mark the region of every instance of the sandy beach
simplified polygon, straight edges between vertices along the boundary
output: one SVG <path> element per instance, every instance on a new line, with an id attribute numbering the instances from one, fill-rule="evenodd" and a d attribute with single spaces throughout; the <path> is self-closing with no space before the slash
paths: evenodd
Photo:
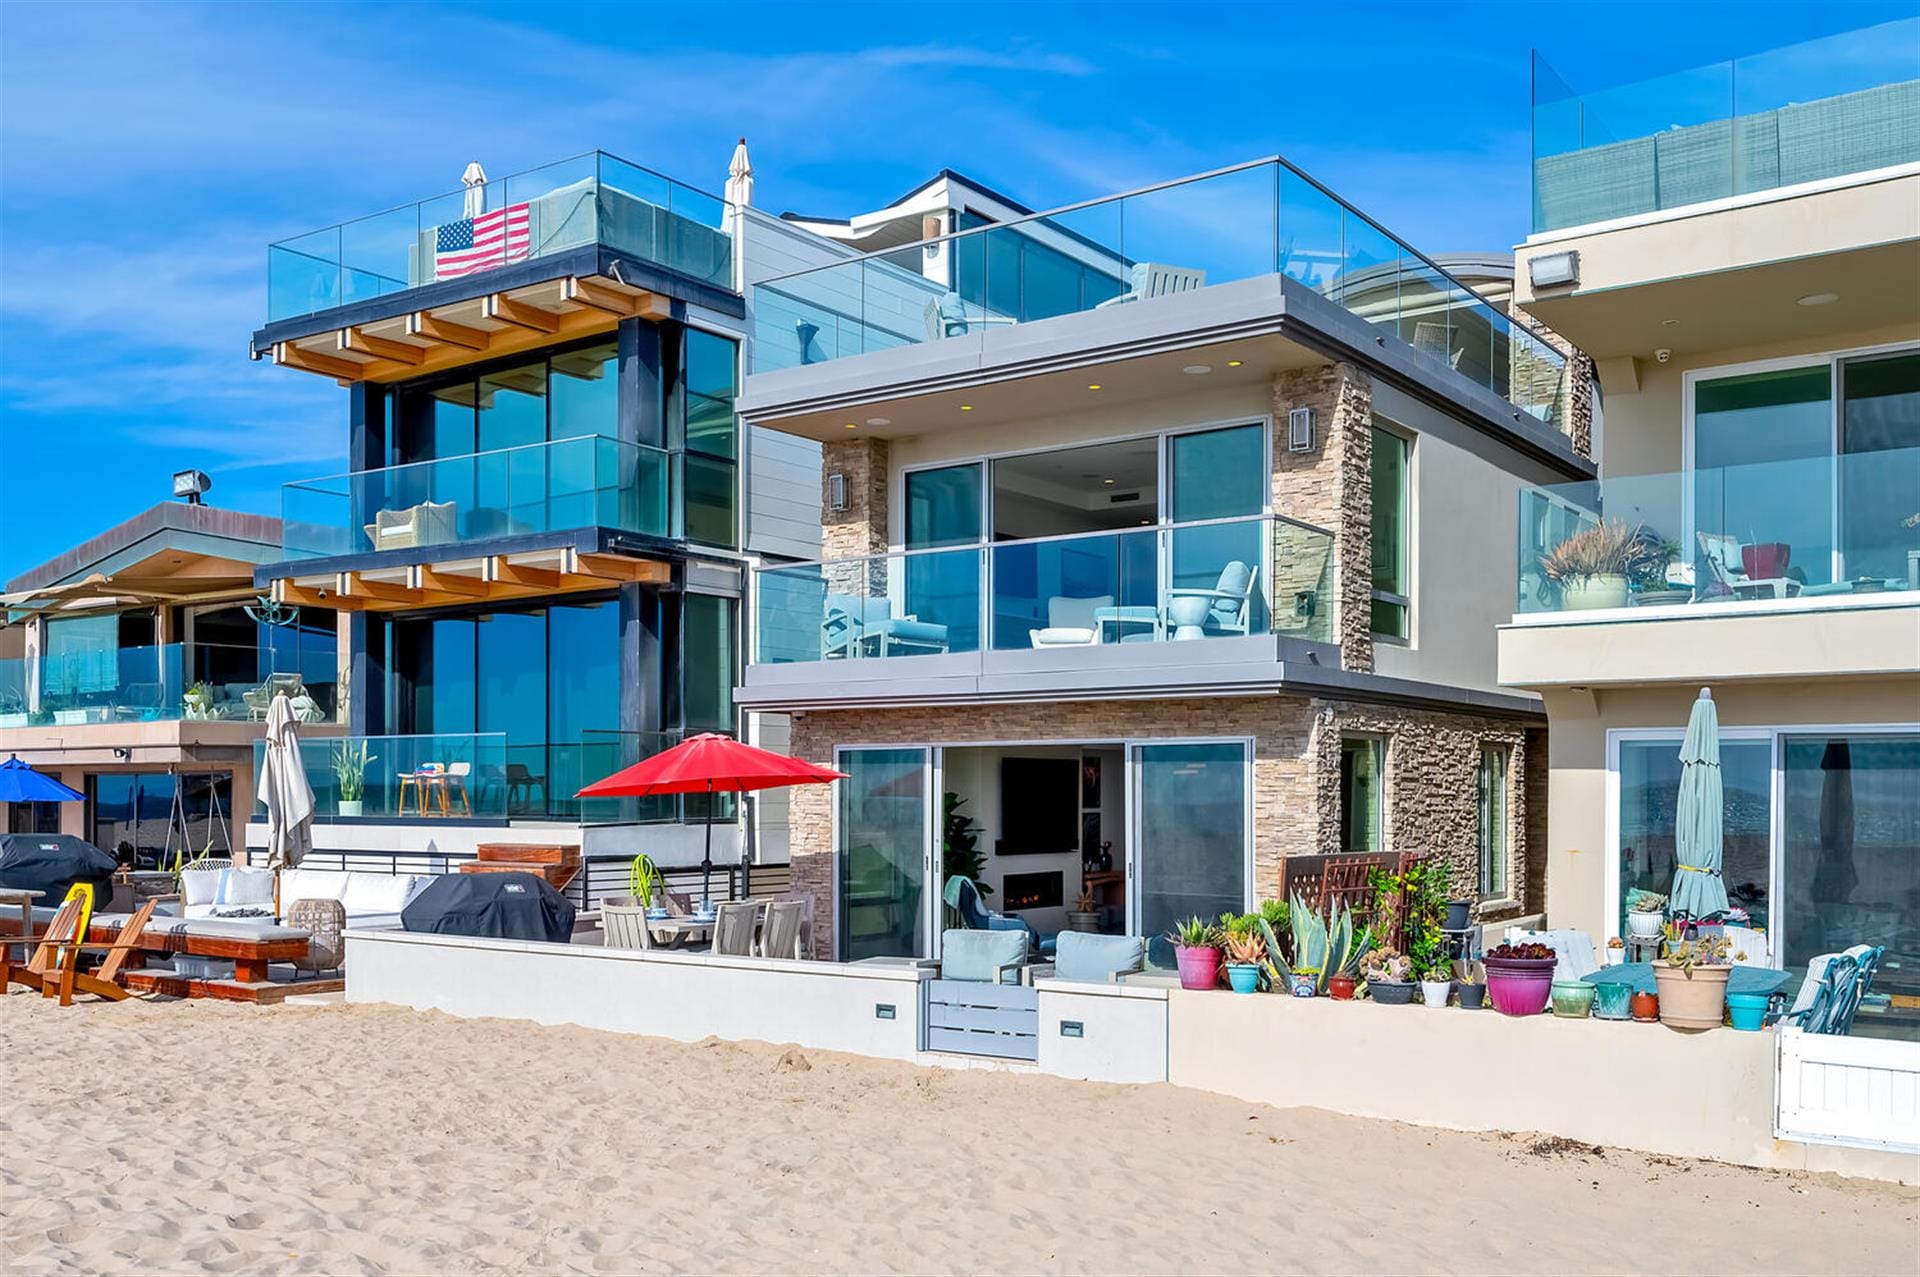
<path id="1" fill-rule="evenodd" d="M 18 993 L 0 1003 L 0 1248 L 7 1272 L 1249 1272 L 1798 1272 L 1891 1274 L 1920 1272 L 1920 1192 L 1883 1185 L 1675 1161 L 1519 1135 L 1462 1134 L 1254 1105 L 1164 1086 L 1112 1087 L 976 1070 L 934 1070 L 771 1046 L 667 1041 L 370 1007 L 250 1008 L 195 1001 L 58 1007 Z M 1312 1067 L 1309 1050 L 1275 1067 Z"/>

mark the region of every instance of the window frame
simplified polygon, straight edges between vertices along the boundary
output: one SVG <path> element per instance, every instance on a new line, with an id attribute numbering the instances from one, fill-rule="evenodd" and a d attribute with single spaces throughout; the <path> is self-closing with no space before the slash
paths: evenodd
<path id="1" fill-rule="evenodd" d="M 1376 845 L 1368 848 L 1347 847 L 1348 824 L 1346 796 L 1342 785 L 1337 810 L 1339 854 L 1346 855 L 1380 854 L 1386 851 L 1392 841 L 1388 822 L 1389 802 L 1388 767 L 1391 738 L 1386 733 L 1342 730 L 1340 734 L 1339 747 L 1344 771 L 1344 759 L 1350 745 L 1366 745 L 1371 747 L 1376 777 L 1373 822 Z"/>
<path id="2" fill-rule="evenodd" d="M 1377 445 L 1379 435 L 1386 435 L 1402 444 L 1402 487 L 1399 500 L 1401 533 L 1399 551 L 1402 593 L 1378 588 L 1372 571 L 1373 521 L 1370 513 L 1369 542 L 1369 632 L 1374 641 L 1403 646 L 1412 646 L 1414 642 L 1414 512 L 1416 435 L 1377 415 L 1370 422 Z M 1403 634 L 1380 630 L 1374 626 L 1372 604 L 1384 603 L 1401 609 Z M 1375 463 L 1377 448 L 1370 448 L 1368 476 L 1371 512 L 1378 497 Z"/>
<path id="3" fill-rule="evenodd" d="M 1477 882 L 1481 903 L 1508 903 L 1517 900 L 1513 887 L 1512 831 L 1513 809 L 1513 766 L 1516 750 L 1511 742 L 1487 741 L 1481 743 L 1476 771 L 1478 838 L 1477 857 Z M 1498 776 L 1498 821 L 1493 822 L 1491 807 L 1496 790 L 1489 784 L 1490 766 L 1494 761 Z M 1495 888 L 1493 871 L 1497 863 L 1500 870 L 1501 883 Z"/>

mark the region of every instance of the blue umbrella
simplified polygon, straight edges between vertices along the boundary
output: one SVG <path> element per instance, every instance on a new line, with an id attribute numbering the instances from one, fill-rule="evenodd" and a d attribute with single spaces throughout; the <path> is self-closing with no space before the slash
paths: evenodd
<path id="1" fill-rule="evenodd" d="M 1709 689 L 1703 689 L 1694 705 L 1679 756 L 1682 768 L 1676 811 L 1675 874 L 1668 905 L 1669 915 L 1685 914 L 1696 919 L 1725 912 L 1729 903 L 1722 876 L 1723 850 L 1723 793 L 1716 708 Z"/>
<path id="2" fill-rule="evenodd" d="M 15 756 L 0 765 L 0 801 L 21 802 L 63 802 L 84 800 L 83 794 L 50 777 L 36 771 Z"/>

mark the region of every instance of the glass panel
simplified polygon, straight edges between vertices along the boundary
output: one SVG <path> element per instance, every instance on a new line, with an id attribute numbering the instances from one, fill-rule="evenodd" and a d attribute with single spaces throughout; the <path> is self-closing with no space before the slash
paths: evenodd
<path id="1" fill-rule="evenodd" d="M 1872 992 L 1893 995 L 1899 1006 L 1863 1005 L 1853 1033 L 1920 1039 L 1920 1021 L 1909 1008 L 1920 989 L 1920 928 L 1915 925 L 1913 903 L 1920 890 L 1920 735 L 1862 734 L 1787 736 L 1783 742 L 1785 828 L 1782 834 L 1782 911 L 1783 965 L 1799 982 L 1810 959 L 1860 944 L 1887 946 Z"/>
<path id="2" fill-rule="evenodd" d="M 316 818 L 329 822 L 341 819 L 390 818 L 403 813 L 410 818 L 429 812 L 438 817 L 444 795 L 448 814 L 503 821 L 509 811 L 544 810 L 548 798 L 536 773 L 516 774 L 508 769 L 504 735 L 457 733 L 355 737 L 303 737 L 299 745 L 302 767 L 315 795 Z M 264 761 L 265 741 L 254 741 L 255 820 L 265 819 L 258 778 Z M 344 798 L 341 782 L 343 765 L 348 775 L 358 775 L 360 798 Z M 361 806 L 343 811 L 341 803 L 355 801 Z"/>
<path id="3" fill-rule="evenodd" d="M 991 537 L 995 540 L 1025 539 L 1124 528 L 1158 521 L 1159 439 L 1153 436 L 1005 457 L 992 461 Z"/>
<path id="4" fill-rule="evenodd" d="M 1697 383 L 1694 406 L 1694 526 L 1700 536 L 1698 580 L 1736 579 L 1734 568 L 1753 581 L 1792 577 L 1796 568 L 1805 583 L 1823 583 L 1832 580 L 1833 541 L 1832 479 L 1826 468 L 1790 463 L 1831 457 L 1833 444 L 1830 370 L 1822 366 L 1746 375 Z M 1743 547 L 1741 563 L 1715 554 L 1713 545 L 1729 539 Z"/>
<path id="5" fill-rule="evenodd" d="M 1920 491 L 1920 352 L 1842 362 L 1841 447 L 1846 456 L 1840 468 L 1842 580 L 1879 582 L 1887 588 L 1920 588 Z"/>
<path id="6" fill-rule="evenodd" d="M 938 469 L 911 471 L 905 477 L 906 549 L 922 549 L 979 543 L 982 529 L 982 464 L 971 463 Z"/>
<path id="7" fill-rule="evenodd" d="M 1171 520 L 1178 523 L 1261 514 L 1267 503 L 1264 427 L 1253 425 L 1168 436 Z"/>
<path id="8" fill-rule="evenodd" d="M 1166 533 L 1170 572 L 1163 622 L 1164 636 L 1173 640 L 1226 636 L 1246 636 L 1267 629 L 1267 613 L 1262 580 L 1262 540 L 1267 525 L 1261 519 L 1172 528 Z"/>
<path id="9" fill-rule="evenodd" d="M 583 785 L 610 773 L 582 777 L 581 743 L 593 731 L 613 731 L 619 727 L 621 698 L 619 605 L 614 599 L 579 605 L 554 605 L 547 610 L 549 660 L 546 667 L 549 756 L 548 772 L 554 788 L 548 806 L 553 815 L 574 815 L 580 806 L 573 797 Z"/>
<path id="10" fill-rule="evenodd" d="M 733 696 L 738 655 L 736 633 L 737 601 L 715 596 L 688 594 L 684 597 L 682 635 L 684 696 L 682 700 L 684 723 L 688 731 L 718 731 L 732 734 L 736 729 Z"/>
<path id="11" fill-rule="evenodd" d="M 547 779 L 546 618 L 543 610 L 522 613 L 504 612 L 480 616 L 476 622 L 476 729 L 483 733 L 505 733 L 507 766 L 511 769 L 524 768 L 528 777 L 543 783 Z"/>
<path id="12" fill-rule="evenodd" d="M 1340 767 L 1340 809 L 1342 849 L 1349 852 L 1376 852 L 1381 850 L 1383 801 L 1383 760 L 1385 742 L 1373 738 L 1342 741 Z"/>
<path id="13" fill-rule="evenodd" d="M 609 342 L 553 355 L 551 361 L 550 392 L 550 421 L 547 438 L 566 439 L 591 434 L 618 437 L 618 370 L 617 343 Z"/>
<path id="14" fill-rule="evenodd" d="M 927 753 L 926 749 L 842 750 L 836 764 L 849 777 L 839 783 L 838 857 L 840 905 L 839 955 L 845 962 L 874 957 L 914 957 L 931 953 L 922 916 L 929 834 L 930 803 Z"/>
<path id="15" fill-rule="evenodd" d="M 477 450 L 483 452 L 542 442 L 547 438 L 546 407 L 547 368 L 545 360 L 493 372 L 479 379 L 477 398 L 478 409 Z"/>
<path id="16" fill-rule="evenodd" d="M 124 864 L 147 870 L 173 867 L 177 861 L 204 853 L 224 857 L 232 852 L 230 837 L 234 824 L 230 773 L 138 773 L 88 774 L 85 779 L 91 823 L 89 840 Z M 175 808 L 176 786 L 181 804 L 178 813 Z"/>
<path id="17" fill-rule="evenodd" d="M 1249 769 L 1244 746 L 1238 743 L 1143 745 L 1133 751 L 1139 780 L 1138 806 L 1140 838 L 1135 857 L 1139 902 L 1138 933 L 1149 938 L 1149 958 L 1156 966 L 1171 967 L 1175 959 L 1165 934 L 1178 922 L 1194 915 L 1211 921 L 1223 912 L 1243 910 L 1248 896 L 1246 802 Z"/>
<path id="18" fill-rule="evenodd" d="M 737 348 L 733 341 L 698 330 L 686 329 L 684 371 L 686 395 L 685 439 L 687 448 L 714 456 L 736 457 L 734 404 L 736 393 Z"/>
<path id="19" fill-rule="evenodd" d="M 1378 328 L 1395 335 L 1399 334 L 1401 277 L 1404 264 L 1416 259 L 1401 244 L 1369 221 L 1350 210 L 1345 215 L 1343 267 L 1338 297 L 1344 307 Z"/>
<path id="20" fill-rule="evenodd" d="M 999 650 L 1123 641 L 1135 636 L 1151 636 L 1159 632 L 1158 532 L 1145 530 L 1126 533 L 1080 537 L 1034 542 L 1007 542 L 992 547 L 994 649 Z"/>
<path id="21" fill-rule="evenodd" d="M 1330 297 L 1337 299 L 1344 262 L 1344 208 L 1338 200 L 1301 174 L 1283 169 L 1278 175 L 1280 198 L 1277 256 L 1279 273 Z"/>
<path id="22" fill-rule="evenodd" d="M 736 545 L 735 498 L 735 468 L 733 463 L 686 454 L 682 459 L 685 535 L 689 540 L 724 546 Z"/>
<path id="23" fill-rule="evenodd" d="M 1487 747 L 1482 750 L 1477 779 L 1478 799 L 1479 871 L 1480 896 L 1484 899 L 1498 899 L 1507 896 L 1509 866 L 1508 789 L 1511 751 L 1504 747 Z"/>
<path id="24" fill-rule="evenodd" d="M 1626 894 L 1636 887 L 1668 895 L 1673 880 L 1676 813 L 1681 767 L 1678 758 L 1680 735 L 1668 739 L 1622 741 L 1619 746 L 1619 843 L 1621 895 L 1615 925 L 1624 936 Z M 1771 830 L 1771 742 L 1723 738 L 1720 743 L 1724 809 L 1723 875 L 1731 903 L 1747 909 L 1753 928 L 1771 930 L 1769 891 Z"/>
<path id="25" fill-rule="evenodd" d="M 1403 639 L 1408 637 L 1408 609 L 1403 600 L 1410 594 L 1409 559 L 1409 440 L 1375 426 L 1372 431 L 1371 567 L 1374 596 L 1371 621 L 1373 632 Z M 1399 597 L 1389 599 L 1381 598 L 1382 593 Z"/>

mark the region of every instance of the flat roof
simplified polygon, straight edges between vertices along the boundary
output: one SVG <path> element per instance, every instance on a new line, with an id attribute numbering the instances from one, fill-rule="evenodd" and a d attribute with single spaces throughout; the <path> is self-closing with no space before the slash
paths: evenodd
<path id="1" fill-rule="evenodd" d="M 245 563 L 266 563 L 281 558 L 281 522 L 278 518 L 216 507 L 173 501 L 160 503 L 92 537 L 4 583 L 4 593 L 40 589 L 80 579 L 92 573 L 108 574 L 170 550 Z"/>

